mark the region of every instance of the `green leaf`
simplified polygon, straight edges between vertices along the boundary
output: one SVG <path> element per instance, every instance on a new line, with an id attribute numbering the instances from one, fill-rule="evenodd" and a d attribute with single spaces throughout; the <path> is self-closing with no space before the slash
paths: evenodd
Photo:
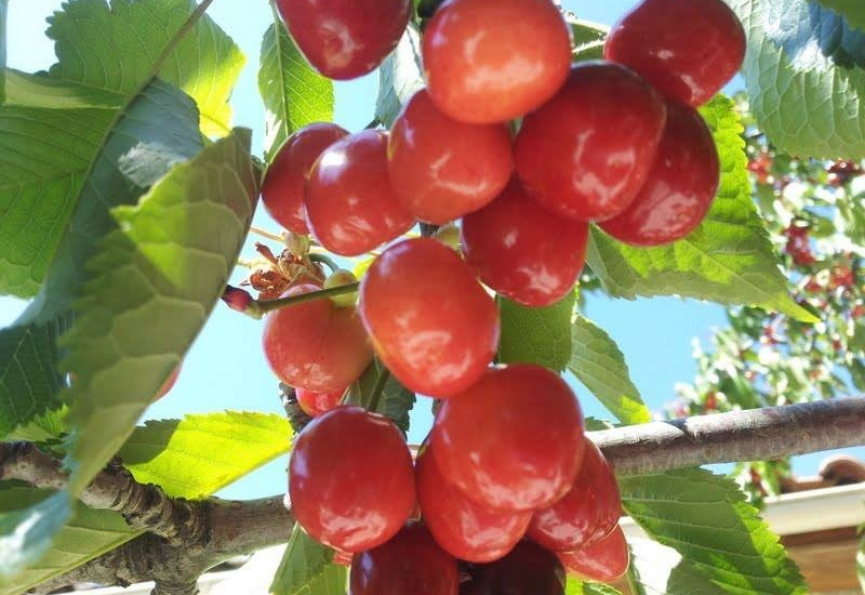
<path id="1" fill-rule="evenodd" d="M 631 566 L 629 571 L 632 584 L 636 586 L 638 592 L 633 595 L 665 595 L 669 594 L 684 595 L 724 595 L 724 590 L 719 587 L 706 576 L 695 569 L 694 565 L 673 549 L 645 539 L 637 539 L 630 544 L 631 556 Z"/>
<path id="2" fill-rule="evenodd" d="M 816 322 L 817 318 L 796 304 L 788 293 L 787 280 L 779 268 L 778 259 L 761 218 L 751 198 L 741 122 L 730 99 L 719 96 L 700 110 L 712 130 L 719 152 L 722 176 L 718 196 L 703 223 L 686 238 L 667 246 L 646 249 L 623 245 L 595 228 L 591 234 L 588 252 L 588 263 L 610 295 L 631 299 L 641 296 L 677 295 L 728 304 L 740 304 L 758 306 L 768 310 L 782 312 L 801 321 Z"/>
<path id="3" fill-rule="evenodd" d="M 332 563 L 333 551 L 315 541 L 304 532 L 296 523 L 292 535 L 269 591 L 270 595 L 345 595 L 347 580 L 347 568 Z"/>
<path id="4" fill-rule="evenodd" d="M 620 478 L 620 488 L 625 510 L 654 540 L 675 550 L 701 575 L 707 578 L 722 591 L 730 594 L 759 593 L 766 595 L 803 595 L 808 592 L 799 570 L 789 558 L 779 539 L 758 516 L 758 511 L 749 503 L 734 481 L 726 477 L 716 476 L 702 469 L 689 469 L 660 474 Z"/>
<path id="5" fill-rule="evenodd" d="M 6 59 L 6 24 L 8 0 L 0 0 L 0 105 L 5 101 L 5 81 Z"/>
<path id="6" fill-rule="evenodd" d="M 272 161 L 280 147 L 293 132 L 311 123 L 332 120 L 334 112 L 334 98 L 333 83 L 313 70 L 297 47 L 287 30 L 280 20 L 274 7 L 274 22 L 265 33 L 262 44 L 259 77 L 259 89 L 265 105 L 267 119 L 266 124 L 265 147 L 268 162 Z"/>
<path id="7" fill-rule="evenodd" d="M 573 346 L 568 368 L 604 405 L 623 424 L 637 424 L 651 422 L 651 414 L 642 400 L 638 390 L 631 381 L 629 371 L 623 355 L 616 344 L 609 335 L 586 318 L 578 315 L 575 319 L 571 329 Z"/>
<path id="8" fill-rule="evenodd" d="M 572 576 L 568 576 L 565 595 L 621 595 L 621 592 L 609 585 L 601 583 L 582 582 Z"/>
<path id="9" fill-rule="evenodd" d="M 119 452 L 119 457 L 139 483 L 160 485 L 169 496 L 191 499 L 201 499 L 220 490 L 240 477 L 289 451 L 292 429 L 284 415 L 229 411 L 202 415 L 190 415 L 181 420 L 150 421 L 135 430 Z"/>
<path id="10" fill-rule="evenodd" d="M 153 76 L 152 69 L 161 53 L 184 25 L 198 4 L 193 0 L 149 0 L 145 2 L 129 0 L 112 0 L 110 8 L 106 0 L 76 0 L 64 4 L 64 11 L 55 13 L 49 20 L 48 36 L 56 42 L 55 48 L 59 61 L 49 71 L 53 78 L 74 81 L 95 89 L 129 95 L 134 93 Z M 183 90 L 195 100 L 202 115 L 201 128 L 208 135 L 224 136 L 230 131 L 231 112 L 228 101 L 245 60 L 237 45 L 205 14 L 175 48 L 158 72 L 159 78 Z"/>
<path id="11" fill-rule="evenodd" d="M 392 126 L 403 104 L 409 100 L 414 94 L 425 86 L 421 54 L 421 44 L 420 35 L 414 26 L 409 26 L 400 41 L 397 47 L 385 60 L 379 68 L 379 90 L 375 110 L 375 118 L 388 128 Z"/>
<path id="12" fill-rule="evenodd" d="M 860 0 L 816 0 L 821 4 L 842 16 L 850 26 L 859 29 L 865 29 L 865 7 Z"/>
<path id="13" fill-rule="evenodd" d="M 565 16 L 571 28 L 573 40 L 573 61 L 576 62 L 587 60 L 596 60 L 603 59 L 603 49 L 605 41 L 610 29 L 608 26 L 601 24 L 576 18 L 575 15 L 569 14 Z"/>
<path id="14" fill-rule="evenodd" d="M 748 51 L 743 68 L 752 110 L 761 129 L 777 149 L 795 156 L 833 159 L 840 158 L 859 159 L 865 156 L 865 79 L 862 31 L 852 31 L 839 15 L 814 3 L 800 0 L 727 0 L 743 22 L 748 36 Z M 843 5 L 855 6 L 856 23 L 861 24 L 862 3 L 853 0 Z M 841 1 L 832 1 L 833 7 L 842 8 Z"/>
<path id="15" fill-rule="evenodd" d="M 55 539 L 73 515 L 73 503 L 64 492 L 61 492 L 39 498 L 27 503 L 28 507 L 0 513 L 0 588 L 17 586 L 21 573 L 29 566 L 44 557 L 50 550 Z"/>
<path id="16" fill-rule="evenodd" d="M 572 343 L 570 327 L 576 298 L 576 292 L 572 292 L 559 302 L 544 308 L 532 308 L 521 305 L 502 297 L 498 299 L 501 315 L 501 337 L 499 351 L 499 360 L 503 363 L 529 363 L 541 365 L 558 372 L 564 371 L 571 357 Z"/>
<path id="17" fill-rule="evenodd" d="M 208 147 L 191 160 L 176 167 L 133 207 L 117 207 L 113 212 L 121 228 L 103 238 L 98 256 L 88 263 L 92 276 L 76 306 L 77 316 L 75 326 L 61 341 L 68 354 L 61 368 L 78 376 L 69 393 L 70 410 L 68 420 L 77 429 L 67 461 L 71 469 L 70 490 L 75 495 L 122 446 L 160 386 L 176 367 L 218 301 L 236 261 L 250 223 L 257 193 L 257 183 L 250 154 L 251 133 L 243 129 Z M 139 165 L 154 157 L 136 155 L 129 161 Z"/>
<path id="18" fill-rule="evenodd" d="M 400 429 L 404 434 L 408 433 L 410 425 L 410 413 L 416 401 L 416 395 L 403 386 L 391 373 L 383 388 L 376 411 L 390 418 Z M 383 369 L 380 363 L 376 359 L 365 371 L 361 378 L 350 386 L 347 402 L 369 409 L 375 387 Z"/>
<path id="19" fill-rule="evenodd" d="M 0 386 L 0 435 L 59 405 L 57 363 L 59 359 L 56 344 L 57 338 L 68 328 L 70 312 L 86 279 L 84 264 L 99 251 L 97 241 L 117 226 L 109 211 L 114 205 L 135 203 L 152 180 L 140 180 L 141 172 L 117 167 L 123 157 L 127 163 L 145 147 L 159 147 L 163 155 L 171 154 L 173 159 L 189 158 L 200 150 L 201 137 L 198 131 L 198 113 L 187 96 L 157 80 L 122 115 L 102 110 L 33 110 L 8 107 L 0 108 L 0 123 L 7 117 L 19 118 L 25 128 L 57 120 L 57 130 L 49 127 L 42 131 L 37 143 L 16 145 L 0 134 L 0 164 L 6 155 L 12 155 L 22 169 L 30 169 L 27 163 L 53 153 L 71 161 L 78 160 L 81 171 L 68 180 L 62 171 L 56 191 L 75 210 L 68 223 L 56 222 L 63 234 L 58 250 L 36 299 L 13 326 L 0 331 L 0 360 L 7 367 Z M 18 202 L 26 208 L 51 209 L 50 201 L 36 199 L 50 188 L 33 188 L 32 201 Z M 103 139 L 89 129 L 93 125 L 105 127 L 107 136 Z M 151 172 L 154 179 L 168 171 L 168 163 L 162 158 L 163 167 Z M 38 144 L 40 148 L 32 154 L 17 154 L 18 150 Z M 78 155 L 71 134 L 79 136 Z M 92 146 L 84 143 L 92 136 Z M 63 145 L 64 140 L 70 140 L 68 147 Z M 35 223 L 39 216 L 29 219 Z M 0 169 L 9 171 L 3 164 Z"/>
<path id="20" fill-rule="evenodd" d="M 120 514 L 105 510 L 96 511 L 79 504 L 75 508 L 74 519 L 59 532 L 50 551 L 42 558 L 38 567 L 25 570 L 13 583 L 7 586 L 0 586 L 0 595 L 19 595 L 38 585 L 85 563 L 129 541 L 140 534 L 130 529 Z M 31 489 L 6 487 L 0 488 L 0 524 L 4 516 L 19 510 L 36 505 L 50 496 L 50 492 Z"/>

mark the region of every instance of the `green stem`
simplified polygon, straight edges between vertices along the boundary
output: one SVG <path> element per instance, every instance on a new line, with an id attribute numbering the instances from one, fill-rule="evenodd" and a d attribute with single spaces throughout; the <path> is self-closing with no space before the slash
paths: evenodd
<path id="1" fill-rule="evenodd" d="M 264 301 L 256 300 L 250 309 L 249 307 L 250 315 L 259 318 L 270 312 L 284 308 L 306 303 L 313 301 L 352 293 L 357 291 L 359 287 L 359 282 L 346 285 L 302 294 L 285 298 Z"/>
<path id="2" fill-rule="evenodd" d="M 317 252 L 310 252 L 307 256 L 311 261 L 326 265 L 331 271 L 331 272 L 335 272 L 341 268 L 337 264 L 334 260 L 325 254 Z"/>
<path id="3" fill-rule="evenodd" d="M 251 226 L 249 231 L 264 238 L 285 244 L 285 237 L 269 231 L 265 229 L 254 226 Z"/>
<path id="4" fill-rule="evenodd" d="M 380 404 L 381 396 L 383 393 L 384 388 L 390 376 L 390 373 L 388 369 L 383 367 L 378 377 L 371 396 L 368 410 L 373 412 L 377 411 Z"/>

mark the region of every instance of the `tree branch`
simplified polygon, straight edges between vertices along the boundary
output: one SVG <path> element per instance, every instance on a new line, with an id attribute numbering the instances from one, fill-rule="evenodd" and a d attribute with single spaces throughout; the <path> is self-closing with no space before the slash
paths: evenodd
<path id="1" fill-rule="evenodd" d="M 168 498 L 160 488 L 136 483 L 129 472 L 115 463 L 98 475 L 81 497 L 90 507 L 120 511 L 134 528 L 150 532 L 40 587 L 34 593 L 45 593 L 79 581 L 122 585 L 150 580 L 157 581 L 156 595 L 194 595 L 196 579 L 208 569 L 231 558 L 288 541 L 295 520 L 279 497 L 249 502 L 231 502 L 214 499 L 197 503 Z M 865 445 L 865 399 L 853 398 L 703 416 L 668 422 L 658 422 L 588 433 L 621 475 L 646 474 L 707 464 L 771 459 L 829 449 Z M 41 488 L 62 489 L 68 480 L 59 463 L 29 444 L 0 444 L 0 479 L 17 479 Z"/>
<path id="2" fill-rule="evenodd" d="M 832 449 L 865 445 L 865 398 L 845 398 L 769 408 L 701 416 L 666 422 L 658 422 L 587 433 L 614 466 L 618 475 L 646 474 L 709 464 L 767 460 Z"/>

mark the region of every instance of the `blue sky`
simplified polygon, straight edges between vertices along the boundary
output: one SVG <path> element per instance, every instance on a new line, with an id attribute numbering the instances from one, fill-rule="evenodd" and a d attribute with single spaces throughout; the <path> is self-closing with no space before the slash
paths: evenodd
<path id="1" fill-rule="evenodd" d="M 708 341 L 711 327 L 725 325 L 723 310 L 719 306 L 670 298 L 629 301 L 591 298 L 584 313 L 612 335 L 624 352 L 634 380 L 650 407 L 657 410 L 672 399 L 674 383 L 691 380 L 696 369 L 691 357 L 691 341 L 695 337 Z M 187 414 L 232 409 L 280 412 L 277 385 L 261 354 L 261 324 L 219 306 L 188 356 L 178 382 L 171 394 L 147 412 L 147 419 L 177 418 Z M 262 152 L 264 112 L 257 90 L 258 53 L 262 34 L 270 23 L 271 15 L 267 0 L 216 0 L 208 12 L 241 47 L 248 60 L 232 99 L 236 125 L 249 127 L 254 130 L 256 151 Z M 61 7 L 61 0 L 27 0 L 10 2 L 8 29 L 8 60 L 11 67 L 27 71 L 45 69 L 54 61 L 53 44 L 43 35 L 46 17 Z M 371 121 L 378 81 L 375 74 L 336 86 L 336 121 L 348 130 L 359 130 Z M 276 461 L 226 490 L 222 496 L 241 498 L 264 496 L 284 491 L 285 460 Z M 563 5 L 585 19 L 610 24 L 637 2 L 630 0 L 606 0 L 602 2 L 566 0 Z M 419 443 L 431 421 L 428 401 L 417 404 L 410 440 Z M 22 308 L 22 302 L 0 297 L 0 326 L 13 322 Z M 610 418 L 585 389 L 577 387 L 586 415 Z M 796 470 L 812 474 L 825 455 L 814 455 L 800 459 Z M 276 226 L 261 209 L 256 218 L 256 225 L 275 230 Z M 238 270 L 234 277 L 241 278 L 244 271 Z"/>

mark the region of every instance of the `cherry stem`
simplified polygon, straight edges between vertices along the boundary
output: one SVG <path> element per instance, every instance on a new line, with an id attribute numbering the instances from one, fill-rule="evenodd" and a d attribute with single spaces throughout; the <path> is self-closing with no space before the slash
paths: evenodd
<path id="1" fill-rule="evenodd" d="M 390 376 L 390 371 L 386 368 L 383 367 L 379 374 L 370 399 L 368 410 L 373 412 L 377 412 L 385 386 Z"/>
<path id="2" fill-rule="evenodd" d="M 359 287 L 359 283 L 353 283 L 336 287 L 273 300 L 253 300 L 244 312 L 250 316 L 258 319 L 263 318 L 266 314 L 280 309 L 294 306 L 314 301 L 357 292 Z"/>
<path id="3" fill-rule="evenodd" d="M 307 255 L 310 260 L 314 262 L 326 265 L 331 271 L 331 272 L 335 272 L 341 268 L 333 259 L 326 255 L 321 253 L 315 252 L 316 253 L 311 252 L 307 254 Z"/>
<path id="4" fill-rule="evenodd" d="M 264 229 L 255 226 L 251 226 L 249 231 L 267 239 L 279 242 L 283 244 L 285 243 L 285 238 L 282 236 Z"/>

